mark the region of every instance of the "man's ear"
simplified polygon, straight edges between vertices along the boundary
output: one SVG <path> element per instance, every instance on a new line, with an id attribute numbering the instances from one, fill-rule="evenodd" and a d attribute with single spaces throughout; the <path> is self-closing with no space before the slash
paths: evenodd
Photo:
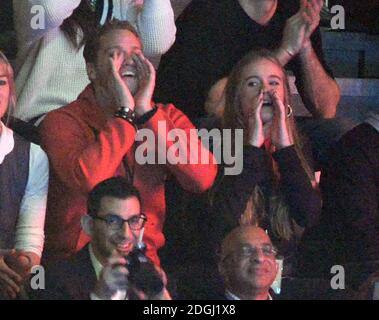
<path id="1" fill-rule="evenodd" d="M 87 214 L 81 217 L 81 225 L 83 230 L 87 235 L 92 236 L 93 234 L 93 218 Z"/>
<path id="2" fill-rule="evenodd" d="M 96 78 L 96 69 L 94 63 L 86 63 L 86 68 L 88 77 L 90 81 L 94 81 Z"/>

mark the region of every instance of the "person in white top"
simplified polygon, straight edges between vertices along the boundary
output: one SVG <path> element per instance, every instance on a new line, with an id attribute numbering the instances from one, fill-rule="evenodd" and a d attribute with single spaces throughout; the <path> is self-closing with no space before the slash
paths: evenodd
<path id="1" fill-rule="evenodd" d="M 24 121 L 35 121 L 48 112 L 72 102 L 86 86 L 89 82 L 86 72 L 84 59 L 82 54 L 84 41 L 95 32 L 97 24 L 104 21 L 104 17 L 126 20 L 135 26 L 141 38 L 145 54 L 154 60 L 169 49 L 175 40 L 176 30 L 173 11 L 169 0 L 99 0 L 95 1 L 87 0 L 67 0 L 63 1 L 49 0 L 13 0 L 14 19 L 18 49 L 16 60 L 16 81 L 18 104 L 15 116 Z M 95 9 L 97 3 L 103 3 L 103 12 L 97 13 Z"/>
<path id="2" fill-rule="evenodd" d="M 38 145 L 24 141 L 6 126 L 7 120 L 15 105 L 15 95 L 12 69 L 7 59 L 0 50 L 0 178 L 0 213 L 1 218 L 0 225 L 0 299 L 16 298 L 20 292 L 23 279 L 28 275 L 32 266 L 39 264 L 44 244 L 44 227 L 49 175 L 48 160 L 46 155 Z M 20 149 L 20 142 L 28 152 L 28 172 L 24 191 L 20 198 L 21 203 L 15 203 L 11 186 L 3 182 L 8 181 L 17 183 L 17 177 L 14 171 L 22 171 L 26 169 L 17 167 L 11 173 L 9 169 L 14 164 L 9 162 Z M 18 216 L 15 220 L 14 230 L 8 230 L 5 219 L 13 214 L 14 209 L 18 208 Z M 9 237 L 3 235 L 8 232 Z"/>

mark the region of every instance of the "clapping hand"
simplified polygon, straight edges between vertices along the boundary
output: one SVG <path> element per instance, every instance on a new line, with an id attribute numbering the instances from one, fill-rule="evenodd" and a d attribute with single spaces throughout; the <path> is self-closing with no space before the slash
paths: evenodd
<path id="1" fill-rule="evenodd" d="M 310 38 L 313 33 L 319 24 L 320 20 L 320 14 L 323 4 L 323 0 L 300 0 L 300 8 L 298 12 L 287 20 L 283 35 L 282 43 L 281 48 L 292 56 L 296 55 L 298 53 L 304 48 L 308 47 L 311 43 L 310 42 Z"/>

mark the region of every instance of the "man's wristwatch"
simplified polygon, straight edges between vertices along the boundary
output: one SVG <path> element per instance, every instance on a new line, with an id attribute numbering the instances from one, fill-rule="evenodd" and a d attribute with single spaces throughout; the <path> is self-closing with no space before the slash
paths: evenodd
<path id="1" fill-rule="evenodd" d="M 132 124 L 134 126 L 135 126 L 136 114 L 133 110 L 127 107 L 121 107 L 115 112 L 114 116 L 125 120 Z"/>

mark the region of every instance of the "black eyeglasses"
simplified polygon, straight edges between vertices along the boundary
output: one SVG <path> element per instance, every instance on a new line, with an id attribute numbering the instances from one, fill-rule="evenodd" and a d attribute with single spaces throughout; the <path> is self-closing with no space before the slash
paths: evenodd
<path id="1" fill-rule="evenodd" d="M 145 224 L 147 220 L 147 218 L 145 214 L 142 213 L 140 214 L 132 217 L 126 220 L 116 215 L 108 215 L 104 217 L 94 216 L 93 219 L 97 219 L 100 220 L 105 221 L 107 225 L 111 230 L 115 230 L 115 231 L 123 229 L 124 223 L 128 223 L 129 226 L 131 230 L 138 230 L 142 229 Z"/>

